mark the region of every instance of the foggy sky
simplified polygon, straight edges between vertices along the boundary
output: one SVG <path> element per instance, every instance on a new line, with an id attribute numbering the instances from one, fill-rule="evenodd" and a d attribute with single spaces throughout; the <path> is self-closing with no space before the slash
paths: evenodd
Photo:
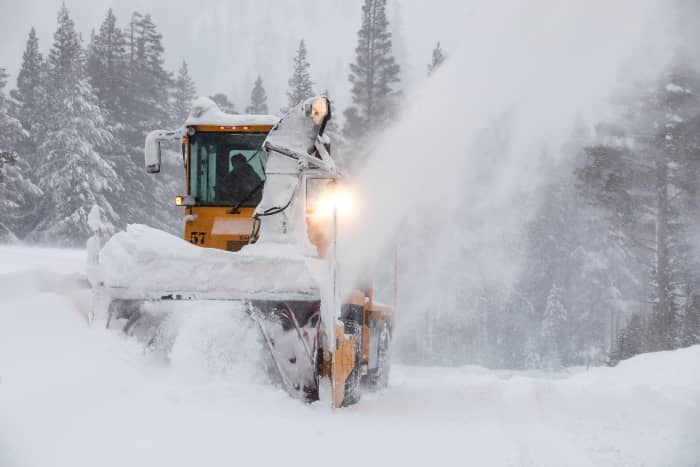
<path id="1" fill-rule="evenodd" d="M 290 74 L 292 57 L 300 39 L 306 39 L 316 93 L 328 90 L 340 108 L 348 103 L 348 65 L 353 57 L 360 20 L 362 0 L 204 0 L 195 2 L 184 0 L 66 0 L 66 4 L 85 42 L 89 39 L 91 28 L 98 29 L 109 7 L 113 9 L 121 27 L 126 26 L 133 10 L 150 13 L 164 38 L 166 65 L 169 70 L 175 71 L 183 59 L 187 61 L 200 95 L 223 92 L 233 97 L 237 110 L 242 111 L 248 103 L 252 84 L 258 73 L 262 74 L 266 87 L 271 111 L 276 112 L 285 102 L 286 82 Z M 468 11 L 466 2 L 458 0 L 389 0 L 390 7 L 389 18 L 395 28 L 395 52 L 404 69 L 403 78 L 407 85 L 424 79 L 432 48 L 440 40 L 447 52 L 457 46 Z M 51 44 L 58 10 L 62 0 L 0 0 L 4 14 L 0 16 L 0 67 L 5 67 L 10 74 L 9 88 L 14 88 L 29 28 L 36 27 L 42 53 L 46 54 Z"/>

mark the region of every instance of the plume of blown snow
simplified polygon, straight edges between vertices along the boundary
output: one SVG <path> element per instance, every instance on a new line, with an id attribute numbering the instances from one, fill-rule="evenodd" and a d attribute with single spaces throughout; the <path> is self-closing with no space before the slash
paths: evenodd
<path id="1" fill-rule="evenodd" d="M 565 2 L 554 0 L 527 2 L 513 0 L 504 2 L 480 2 L 465 19 L 462 46 L 450 53 L 447 61 L 412 97 L 396 122 L 375 141 L 369 159 L 354 181 L 356 192 L 361 194 L 359 216 L 341 239 L 343 285 L 348 287 L 393 244 L 398 243 L 402 274 L 400 301 L 409 307 L 422 308 L 423 303 L 439 301 L 449 294 L 449 280 L 510 284 L 518 276 L 517 244 L 532 204 L 531 195 L 544 178 L 542 167 L 560 162 L 565 155 L 564 147 L 576 127 L 591 126 L 611 115 L 610 96 L 624 87 L 653 79 L 670 56 L 668 31 L 669 3 L 662 0 Z M 471 252 L 468 261 L 453 261 L 456 256 L 465 251 Z M 425 234 L 420 238 L 411 235 L 421 228 Z"/>

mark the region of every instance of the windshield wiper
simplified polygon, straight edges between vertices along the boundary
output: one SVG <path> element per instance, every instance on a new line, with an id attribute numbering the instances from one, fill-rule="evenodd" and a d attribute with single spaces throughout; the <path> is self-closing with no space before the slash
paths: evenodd
<path id="1" fill-rule="evenodd" d="M 229 213 L 234 214 L 240 213 L 239 209 L 243 203 L 247 202 L 252 196 L 254 194 L 263 186 L 265 180 L 261 180 L 258 185 L 257 185 L 242 199 L 233 207 Z"/>

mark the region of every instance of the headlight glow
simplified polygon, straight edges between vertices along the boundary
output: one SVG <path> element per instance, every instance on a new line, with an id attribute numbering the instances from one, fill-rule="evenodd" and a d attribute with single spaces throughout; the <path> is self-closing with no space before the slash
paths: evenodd
<path id="1" fill-rule="evenodd" d="M 344 219 L 352 215 L 354 205 L 352 196 L 347 192 L 343 190 L 333 190 L 332 192 L 324 194 L 312 203 L 312 208 L 313 216 L 320 219 L 332 219 L 334 208 L 337 209 L 337 213 L 338 217 Z"/>
<path id="2" fill-rule="evenodd" d="M 310 115 L 315 125 L 320 125 L 324 119 L 328 114 L 328 100 L 324 97 L 316 99 L 312 102 L 310 111 Z"/>

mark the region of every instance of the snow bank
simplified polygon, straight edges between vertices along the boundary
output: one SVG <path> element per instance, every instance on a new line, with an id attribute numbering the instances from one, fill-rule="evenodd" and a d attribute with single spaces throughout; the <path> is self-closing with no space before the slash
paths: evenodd
<path id="1" fill-rule="evenodd" d="M 20 246 L 0 246 L 0 297 L 7 299 L 14 299 L 39 293 L 61 293 L 65 291 L 65 295 L 71 297 L 72 303 L 80 307 L 82 312 L 86 313 L 88 306 L 82 296 L 88 285 L 83 274 L 86 255 L 84 251 Z"/>
<path id="2" fill-rule="evenodd" d="M 83 250 L 77 250 L 35 247 L 21 246 L 14 246 L 0 245 L 0 257 L 3 259 L 0 262 L 0 274 L 36 270 L 49 271 L 58 273 L 79 274 L 83 272 L 85 264 L 86 252 Z"/>
<path id="3" fill-rule="evenodd" d="M 659 391 L 670 386 L 682 390 L 690 390 L 700 387 L 700 345 L 674 351 L 658 352 L 640 355 L 622 362 L 613 369 L 597 369 L 597 371 L 577 375 L 577 379 L 593 384 L 606 385 L 621 385 L 643 387 Z"/>

